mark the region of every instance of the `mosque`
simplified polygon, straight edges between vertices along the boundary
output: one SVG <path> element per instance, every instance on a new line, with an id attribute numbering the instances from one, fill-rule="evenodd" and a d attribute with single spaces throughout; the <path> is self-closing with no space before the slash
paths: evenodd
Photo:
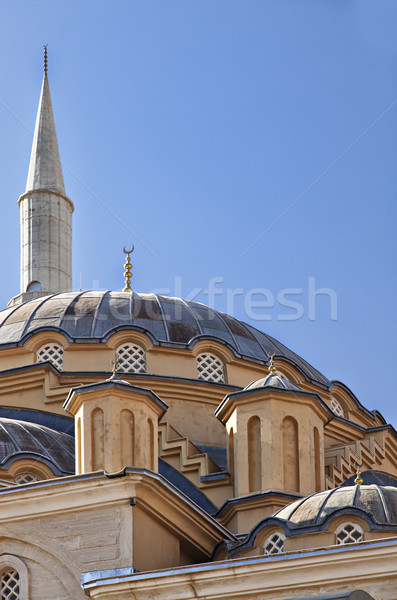
<path id="1" fill-rule="evenodd" d="M 196 302 L 131 290 L 131 261 L 127 251 L 124 291 L 72 291 L 72 200 L 66 195 L 52 109 L 45 52 L 44 74 L 26 188 L 18 201 L 21 221 L 21 288 L 0 315 L 0 600 L 158 600 L 272 600 L 305 599 L 397 600 L 397 433 L 378 411 L 369 411 L 343 382 L 332 381 L 283 344 L 246 323 Z"/>

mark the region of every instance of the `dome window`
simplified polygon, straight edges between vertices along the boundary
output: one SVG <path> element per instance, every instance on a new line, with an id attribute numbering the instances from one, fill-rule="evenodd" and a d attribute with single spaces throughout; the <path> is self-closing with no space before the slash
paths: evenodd
<path id="1" fill-rule="evenodd" d="M 22 473 L 20 473 L 15 476 L 14 481 L 15 483 L 20 485 L 23 484 L 37 481 L 41 481 L 39 477 L 32 473 L 26 472 Z"/>
<path id="2" fill-rule="evenodd" d="M 43 346 L 37 351 L 36 356 L 37 363 L 49 361 L 59 370 L 62 370 L 63 358 L 63 347 L 57 344 L 50 343 Z"/>
<path id="3" fill-rule="evenodd" d="M 0 596 L 1 600 L 19 600 L 20 596 L 20 580 L 19 573 L 15 570 L 11 569 L 2 574 L 0 581 Z"/>
<path id="4" fill-rule="evenodd" d="M 116 352 L 118 363 L 118 371 L 126 373 L 146 373 L 146 363 L 145 350 L 136 344 L 128 343 L 122 345 L 117 348 Z"/>
<path id="5" fill-rule="evenodd" d="M 284 544 L 285 538 L 284 534 L 280 533 L 275 533 L 267 538 L 264 544 L 264 551 L 266 555 L 282 553 L 284 550 Z"/>
<path id="6" fill-rule="evenodd" d="M 198 378 L 203 380 L 215 382 L 224 382 L 224 367 L 222 362 L 219 358 L 214 355 L 210 353 L 201 353 L 197 358 L 197 364 Z"/>
<path id="7" fill-rule="evenodd" d="M 336 541 L 338 545 L 343 544 L 350 544 L 359 542 L 363 541 L 363 529 L 359 525 L 351 523 L 343 523 L 336 531 Z"/>
<path id="8" fill-rule="evenodd" d="M 344 411 L 341 405 L 338 400 L 333 397 L 331 397 L 330 403 L 332 411 L 334 412 L 334 414 L 340 417 L 344 417 Z"/>

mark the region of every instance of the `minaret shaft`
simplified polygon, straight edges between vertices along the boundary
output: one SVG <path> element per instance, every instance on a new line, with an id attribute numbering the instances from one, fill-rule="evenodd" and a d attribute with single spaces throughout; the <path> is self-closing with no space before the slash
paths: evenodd
<path id="1" fill-rule="evenodd" d="M 19 198 L 21 237 L 21 261 L 20 294 L 10 301 L 9 305 L 18 304 L 39 297 L 72 289 L 72 214 L 74 209 L 72 201 L 66 196 L 60 159 L 47 74 L 45 69 L 36 122 L 26 189 L 25 193 Z M 47 58 L 45 53 L 45 68 Z"/>

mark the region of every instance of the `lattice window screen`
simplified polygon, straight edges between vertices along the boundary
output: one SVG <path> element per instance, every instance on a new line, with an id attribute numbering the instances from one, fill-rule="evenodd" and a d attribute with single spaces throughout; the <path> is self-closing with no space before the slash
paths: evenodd
<path id="1" fill-rule="evenodd" d="M 201 353 L 197 358 L 197 364 L 198 378 L 204 380 L 218 382 L 224 382 L 224 367 L 222 362 L 219 358 L 214 355 L 210 353 Z"/>
<path id="2" fill-rule="evenodd" d="M 284 551 L 284 546 L 285 536 L 280 533 L 275 533 L 268 537 L 265 542 L 264 547 L 265 554 L 276 554 L 280 553 Z"/>
<path id="3" fill-rule="evenodd" d="M 20 484 L 29 483 L 35 481 L 40 481 L 40 478 L 34 474 L 30 473 L 21 473 L 17 475 L 16 475 L 14 479 L 14 483 Z"/>
<path id="4" fill-rule="evenodd" d="M 338 416 L 343 417 L 344 417 L 344 411 L 341 405 L 338 400 L 332 397 L 330 402 L 332 411 Z"/>
<path id="5" fill-rule="evenodd" d="M 19 575 L 17 571 L 13 570 L 10 570 L 2 574 L 0 581 L 0 586 L 1 600 L 19 600 L 20 596 Z"/>
<path id="6" fill-rule="evenodd" d="M 146 373 L 146 361 L 145 352 L 143 348 L 135 344 L 127 343 L 118 347 L 116 351 L 118 362 L 118 371 L 129 373 Z"/>
<path id="7" fill-rule="evenodd" d="M 337 544 L 350 544 L 359 542 L 363 541 L 363 530 L 359 525 L 351 523 L 343 523 L 336 531 L 336 536 Z"/>
<path id="8" fill-rule="evenodd" d="M 63 347 L 57 344 L 50 343 L 43 346 L 38 350 L 36 354 L 36 358 L 37 362 L 41 362 L 50 361 L 58 370 L 62 370 L 63 358 Z"/>

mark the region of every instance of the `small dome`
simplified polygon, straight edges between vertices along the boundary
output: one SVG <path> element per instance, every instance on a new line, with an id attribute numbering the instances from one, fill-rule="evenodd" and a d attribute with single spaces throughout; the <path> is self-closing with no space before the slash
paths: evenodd
<path id="1" fill-rule="evenodd" d="M 343 509 L 358 509 L 369 515 L 374 522 L 382 526 L 397 526 L 397 487 L 372 484 L 370 485 L 359 485 L 340 487 L 327 491 L 320 492 L 296 501 L 277 512 L 274 516 L 280 519 L 286 520 L 291 528 L 296 528 L 316 526 L 321 526 L 327 517 Z"/>
<path id="2" fill-rule="evenodd" d="M 275 388 L 284 389 L 292 391 L 302 391 L 300 387 L 287 379 L 284 376 L 277 372 L 274 372 L 267 375 L 266 377 L 255 380 L 243 389 L 248 390 L 259 388 L 267 388 L 271 387 Z"/>
<path id="3" fill-rule="evenodd" d="M 58 475 L 74 474 L 74 438 L 68 434 L 51 429 L 45 426 L 33 423 L 1 417 L 0 422 L 0 468 L 7 468 L 11 462 L 18 459 L 29 458 L 46 463 Z"/>

